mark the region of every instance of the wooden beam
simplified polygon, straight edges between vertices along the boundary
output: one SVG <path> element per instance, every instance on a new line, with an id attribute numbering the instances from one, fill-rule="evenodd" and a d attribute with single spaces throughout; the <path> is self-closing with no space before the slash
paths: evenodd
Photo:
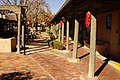
<path id="1" fill-rule="evenodd" d="M 77 56 L 77 52 L 78 48 L 77 50 L 78 44 L 78 37 L 79 27 L 79 23 L 76 19 L 75 21 L 75 26 L 74 37 L 74 41 L 73 52 L 73 56 L 72 57 L 73 61 L 76 61 Z"/>
<path id="2" fill-rule="evenodd" d="M 62 40 L 61 41 L 63 45 L 64 43 L 64 29 L 65 25 L 63 21 L 62 26 Z"/>
<path id="3" fill-rule="evenodd" d="M 91 32 L 90 37 L 90 51 L 89 62 L 89 66 L 88 77 L 90 78 L 95 77 L 95 73 L 94 75 L 95 71 L 95 64 L 96 50 L 96 19 L 92 14 L 91 25 L 91 30 L 90 34 Z"/>
<path id="4" fill-rule="evenodd" d="M 58 23 L 59 31 L 59 33 L 58 40 L 61 41 L 61 28 L 60 23 Z"/>
<path id="5" fill-rule="evenodd" d="M 69 22 L 67 20 L 67 31 L 66 44 L 66 50 L 69 50 Z"/>
<path id="6" fill-rule="evenodd" d="M 20 6 L 10 5 L 0 5 L 0 10 L 9 10 L 15 12 L 21 12 L 21 7 Z"/>
<path id="7" fill-rule="evenodd" d="M 21 24 L 21 20 L 20 22 L 21 18 L 21 13 L 19 11 L 18 16 L 18 30 L 17 43 L 17 53 L 20 53 L 20 34 Z"/>

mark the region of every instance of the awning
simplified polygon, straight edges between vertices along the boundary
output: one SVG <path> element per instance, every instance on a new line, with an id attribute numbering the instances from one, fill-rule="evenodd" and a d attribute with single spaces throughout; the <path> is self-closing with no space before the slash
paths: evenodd
<path id="1" fill-rule="evenodd" d="M 62 17 L 64 17 L 68 20 L 72 19 L 70 18 L 75 19 L 79 19 L 84 18 L 87 12 L 87 11 L 91 11 L 93 15 L 94 14 L 97 14 L 102 13 L 108 11 L 119 9 L 120 9 L 120 4 L 119 6 L 120 2 L 120 1 L 108 0 L 66 0 L 66 1 L 56 14 L 53 18 L 52 17 L 51 24 L 53 21 L 57 21 L 56 22 L 60 21 Z"/>

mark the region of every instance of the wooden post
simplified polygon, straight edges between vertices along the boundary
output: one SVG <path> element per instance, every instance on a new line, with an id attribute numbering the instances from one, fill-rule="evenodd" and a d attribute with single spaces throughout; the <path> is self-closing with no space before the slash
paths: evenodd
<path id="1" fill-rule="evenodd" d="M 58 26 L 59 30 L 58 41 L 61 41 L 61 27 L 59 23 Z"/>
<path id="2" fill-rule="evenodd" d="M 18 16 L 18 30 L 17 43 L 17 53 L 20 53 L 20 30 L 21 24 L 20 26 L 21 22 L 20 19 L 21 21 L 21 13 L 19 11 Z"/>
<path id="3" fill-rule="evenodd" d="M 52 23 L 50 30 L 52 33 L 53 31 L 52 32 L 53 29 L 53 25 Z"/>
<path id="4" fill-rule="evenodd" d="M 22 48 L 24 45 L 24 25 L 22 25 Z"/>
<path id="5" fill-rule="evenodd" d="M 51 30 L 54 35 L 54 25 L 52 25 Z"/>
<path id="6" fill-rule="evenodd" d="M 95 51 L 96 47 L 96 18 L 92 15 L 91 14 L 92 19 L 91 20 L 91 28 L 90 41 L 90 51 L 89 62 L 89 66 L 88 77 L 91 78 L 95 76 L 94 74 L 95 72 L 95 62 L 96 50 Z"/>
<path id="7" fill-rule="evenodd" d="M 64 43 L 64 22 L 62 25 L 62 41 L 61 41 L 63 45 Z"/>
<path id="8" fill-rule="evenodd" d="M 69 22 L 67 20 L 67 33 L 66 44 L 66 50 L 69 50 Z"/>
<path id="9" fill-rule="evenodd" d="M 11 36 L 10 31 L 11 24 L 10 26 L 10 20 L 9 22 L 9 38 Z"/>
<path id="10" fill-rule="evenodd" d="M 72 55 L 73 60 L 76 60 L 77 55 L 77 51 L 78 41 L 78 36 L 79 28 L 79 24 L 77 20 L 75 20 L 75 27 L 74 36 L 74 40 L 73 53 L 73 57 Z"/>

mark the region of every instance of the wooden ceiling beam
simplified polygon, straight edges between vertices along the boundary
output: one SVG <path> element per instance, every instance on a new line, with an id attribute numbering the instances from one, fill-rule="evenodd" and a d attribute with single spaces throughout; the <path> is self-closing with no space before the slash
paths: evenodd
<path id="1" fill-rule="evenodd" d="M 0 5 L 0 10 L 9 10 L 15 12 L 21 12 L 21 7 L 20 6 L 16 6 L 12 5 L 13 6 L 9 5 Z"/>

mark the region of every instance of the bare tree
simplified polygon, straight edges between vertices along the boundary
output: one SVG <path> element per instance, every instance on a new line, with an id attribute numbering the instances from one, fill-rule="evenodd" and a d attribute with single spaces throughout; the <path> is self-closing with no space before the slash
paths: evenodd
<path id="1" fill-rule="evenodd" d="M 27 20 L 32 22 L 34 24 L 35 22 L 37 26 L 37 23 L 43 22 L 48 23 L 50 22 L 50 19 L 52 14 L 49 8 L 49 4 L 47 4 L 45 0 L 1 0 L 1 2 L 5 5 L 24 5 L 28 6 L 25 12 L 27 16 Z"/>
<path id="2" fill-rule="evenodd" d="M 31 1 L 29 0 L 1 0 L 1 3 L 7 5 L 21 5 L 19 4 L 23 5 L 27 4 L 28 1 Z"/>
<path id="3" fill-rule="evenodd" d="M 37 26 L 37 23 L 46 22 L 44 23 L 48 22 L 47 23 L 50 21 L 50 17 L 47 15 L 52 15 L 51 10 L 50 12 L 49 5 L 44 1 L 46 0 L 35 0 L 31 2 L 30 6 L 28 6 L 27 18 L 28 20 L 32 20 L 33 23 L 36 23 Z"/>

